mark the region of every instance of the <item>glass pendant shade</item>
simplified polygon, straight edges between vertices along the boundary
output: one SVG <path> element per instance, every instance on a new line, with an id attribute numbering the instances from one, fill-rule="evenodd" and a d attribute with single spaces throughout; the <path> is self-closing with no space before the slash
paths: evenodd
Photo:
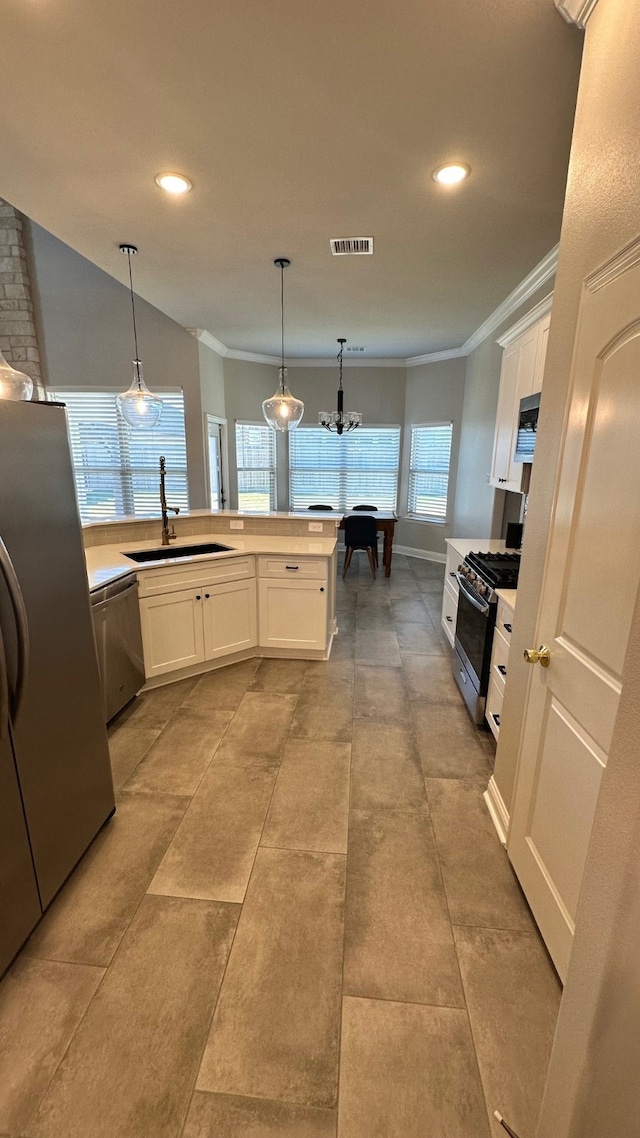
<path id="1" fill-rule="evenodd" d="M 304 414 L 304 402 L 292 396 L 286 384 L 287 369 L 280 367 L 280 387 L 273 396 L 262 403 L 262 408 L 265 419 L 270 426 L 283 432 L 289 432 L 298 426 Z"/>
<path id="2" fill-rule="evenodd" d="M 0 351 L 0 398 L 17 401 L 29 401 L 33 394 L 33 381 L 29 376 L 15 369 L 8 363 Z"/>
<path id="3" fill-rule="evenodd" d="M 142 367 L 139 360 L 133 360 L 134 376 L 131 386 L 127 391 L 118 395 L 116 401 L 122 416 L 129 425 L 136 428 L 151 429 L 157 425 L 162 411 L 163 403 L 159 396 L 152 393 L 145 384 L 142 373 Z"/>

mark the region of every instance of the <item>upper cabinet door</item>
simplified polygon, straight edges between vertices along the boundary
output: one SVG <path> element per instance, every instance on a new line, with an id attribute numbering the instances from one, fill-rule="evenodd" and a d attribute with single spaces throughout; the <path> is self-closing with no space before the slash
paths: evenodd
<path id="1" fill-rule="evenodd" d="M 541 391 L 543 380 L 548 341 L 551 313 L 548 313 L 539 324 L 538 343 L 533 386 L 531 393 Z"/>
<path id="2" fill-rule="evenodd" d="M 497 488 L 522 493 L 523 463 L 514 461 L 513 457 L 517 438 L 520 400 L 541 388 L 550 318 L 549 313 L 505 348 L 503 356 L 490 483 Z"/>

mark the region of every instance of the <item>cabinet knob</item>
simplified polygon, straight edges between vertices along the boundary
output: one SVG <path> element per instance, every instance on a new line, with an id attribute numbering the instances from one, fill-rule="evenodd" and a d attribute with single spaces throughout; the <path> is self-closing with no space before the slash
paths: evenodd
<path id="1" fill-rule="evenodd" d="M 322 593 L 325 591 L 324 587 L 321 587 L 320 590 L 321 594 Z"/>
<path id="2" fill-rule="evenodd" d="M 506 483 L 507 479 L 502 477 L 497 480 L 501 483 Z"/>
<path id="3" fill-rule="evenodd" d="M 450 615 L 447 615 L 446 618 L 447 622 L 448 622 L 452 623 L 453 619 Z"/>
<path id="4" fill-rule="evenodd" d="M 197 594 L 195 599 L 199 601 L 201 600 L 201 595 Z"/>
<path id="5" fill-rule="evenodd" d="M 208 594 L 205 594 L 205 599 L 210 599 L 210 594 L 206 593 Z"/>

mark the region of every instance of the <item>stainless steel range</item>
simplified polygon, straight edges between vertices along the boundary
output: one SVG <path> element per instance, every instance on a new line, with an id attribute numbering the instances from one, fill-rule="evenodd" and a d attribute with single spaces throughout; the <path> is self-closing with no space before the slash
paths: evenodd
<path id="1" fill-rule="evenodd" d="M 459 590 L 453 670 L 456 681 L 474 721 L 479 724 L 483 723 L 489 679 L 491 653 L 497 606 L 496 588 L 516 588 L 521 555 L 514 553 L 476 553 L 470 552 L 458 567 L 456 574 Z"/>

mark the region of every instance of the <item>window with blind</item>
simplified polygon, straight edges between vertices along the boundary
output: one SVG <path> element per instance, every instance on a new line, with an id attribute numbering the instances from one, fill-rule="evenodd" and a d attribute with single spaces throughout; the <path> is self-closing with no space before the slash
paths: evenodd
<path id="1" fill-rule="evenodd" d="M 289 435 L 290 509 L 303 510 L 314 504 L 326 504 L 341 512 L 359 504 L 373 505 L 380 509 L 392 510 L 396 509 L 400 439 L 400 428 L 396 426 L 384 427 L 362 427 L 339 436 L 320 427 L 302 427 Z"/>
<path id="2" fill-rule="evenodd" d="M 83 523 L 127 516 L 159 516 L 159 456 L 166 457 L 166 492 L 169 503 L 182 511 L 189 510 L 183 392 L 162 392 L 163 409 L 157 426 L 151 430 L 130 428 L 117 410 L 115 391 L 57 391 L 51 393 L 51 398 L 66 404 L 73 466 L 80 515 Z"/>
<path id="3" fill-rule="evenodd" d="M 428 521 L 441 523 L 446 521 L 450 459 L 452 439 L 452 423 L 435 423 L 412 426 L 408 502 L 408 512 L 411 516 Z"/>
<path id="4" fill-rule="evenodd" d="M 276 446 L 275 431 L 265 423 L 238 422 L 236 424 L 236 456 L 238 487 L 238 509 L 255 512 L 268 512 L 276 509 Z"/>

